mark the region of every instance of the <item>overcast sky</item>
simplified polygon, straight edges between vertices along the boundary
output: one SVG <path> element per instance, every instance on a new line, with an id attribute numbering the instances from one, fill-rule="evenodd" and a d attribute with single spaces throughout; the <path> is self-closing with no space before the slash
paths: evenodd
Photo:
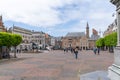
<path id="1" fill-rule="evenodd" d="M 48 33 L 53 36 L 64 36 L 69 32 L 85 32 L 86 25 L 87 21 L 89 23 L 90 31 L 91 33 L 92 29 L 93 28 L 94 28 L 99 31 L 99 30 L 103 31 L 106 30 L 108 25 L 112 23 L 115 18 L 116 17 L 112 17 L 112 14 L 115 13 L 115 6 L 113 5 L 109 2 L 111 0 L 0 0 L 0 13 L 3 17 L 4 25 L 8 27 L 10 27 L 13 25 L 32 30 L 38 31 L 42 31 Z"/>

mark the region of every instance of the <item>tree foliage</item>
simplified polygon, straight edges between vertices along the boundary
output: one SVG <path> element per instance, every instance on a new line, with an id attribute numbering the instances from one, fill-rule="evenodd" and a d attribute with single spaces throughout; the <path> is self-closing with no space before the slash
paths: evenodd
<path id="1" fill-rule="evenodd" d="M 22 39 L 22 37 L 20 35 L 16 34 L 12 34 L 12 38 L 13 40 L 12 45 L 15 46 L 19 45 L 21 43 Z"/>
<path id="2" fill-rule="evenodd" d="M 103 47 L 104 45 L 104 38 L 101 38 L 96 41 L 96 46 L 99 47 Z"/>
<path id="3" fill-rule="evenodd" d="M 103 38 L 98 39 L 96 42 L 96 46 L 98 47 L 102 47 L 106 46 L 110 48 L 112 48 L 117 45 L 117 32 L 115 32 L 113 33 L 108 35 Z"/>
<path id="4" fill-rule="evenodd" d="M 106 36 L 105 38 L 104 36 L 105 45 L 108 46 L 116 46 L 117 44 L 117 33 L 115 32 L 111 34 Z"/>
<path id="5" fill-rule="evenodd" d="M 4 32 L 0 32 L 0 58 L 2 53 L 1 50 L 2 50 L 2 46 L 6 46 L 8 51 L 8 55 L 9 54 L 9 50 L 11 46 L 15 46 L 15 47 L 21 43 L 22 39 L 22 37 L 21 36 L 17 34 L 13 34 Z"/>
<path id="6" fill-rule="evenodd" d="M 12 38 L 11 34 L 3 32 L 0 32 L 0 46 L 12 46 Z"/>
<path id="7" fill-rule="evenodd" d="M 17 34 L 13 34 L 4 32 L 0 32 L 0 46 L 6 46 L 11 47 L 12 46 L 16 46 L 20 44 L 22 40 L 22 37 L 21 36 Z"/>
<path id="8" fill-rule="evenodd" d="M 13 40 L 12 45 L 15 47 L 14 58 L 16 58 L 16 46 L 20 44 L 22 40 L 22 37 L 20 35 L 16 34 L 12 34 L 12 38 Z"/>
<path id="9" fill-rule="evenodd" d="M 12 46 L 16 46 L 20 44 L 22 40 L 22 37 L 20 35 L 16 34 L 12 34 L 4 32 L 0 32 L 0 46 L 6 46 L 11 47 Z"/>

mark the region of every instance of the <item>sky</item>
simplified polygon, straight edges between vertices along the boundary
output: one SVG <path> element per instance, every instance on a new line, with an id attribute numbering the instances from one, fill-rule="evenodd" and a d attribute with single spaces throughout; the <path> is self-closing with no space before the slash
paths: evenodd
<path id="1" fill-rule="evenodd" d="M 111 15 L 115 14 L 116 7 L 112 4 L 111 5 L 110 0 L 0 0 L 0 13 L 2 16 L 4 25 L 8 28 L 13 26 L 13 25 L 27 29 L 37 31 L 42 31 L 56 37 L 60 36 L 64 36 L 69 32 L 85 32 L 87 22 L 88 22 L 90 31 L 90 34 L 92 34 L 92 28 L 96 29 L 97 31 L 101 31 L 102 34 L 107 28 L 109 24 L 110 25 L 114 20 L 116 18 Z"/>

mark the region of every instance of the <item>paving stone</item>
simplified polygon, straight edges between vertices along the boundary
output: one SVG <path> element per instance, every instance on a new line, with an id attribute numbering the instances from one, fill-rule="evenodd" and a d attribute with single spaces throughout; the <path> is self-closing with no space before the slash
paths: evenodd
<path id="1" fill-rule="evenodd" d="M 88 73 L 80 76 L 80 80 L 111 80 L 109 79 L 108 79 L 107 75 L 108 75 L 106 71 L 97 71 L 89 73 Z"/>
<path id="2" fill-rule="evenodd" d="M 25 53 L 17 54 L 17 56 L 19 60 L 13 61 L 12 60 L 10 61 L 4 62 L 0 64 L 0 80 L 79 80 L 80 77 L 79 74 L 85 74 L 91 72 L 98 70 L 103 70 L 107 71 L 107 68 L 113 63 L 113 59 L 114 55 L 112 54 L 110 54 L 106 51 L 101 51 L 100 55 L 94 55 L 93 51 L 80 51 L 80 53 L 77 60 L 74 58 L 74 54 L 72 54 L 69 52 L 64 54 L 64 52 L 59 50 L 54 50 L 56 51 L 51 51 L 47 53 L 37 54 L 33 54 Z M 95 76 L 99 76 L 99 72 L 97 72 Z M 107 75 L 108 74 L 104 75 L 107 76 Z M 10 54 L 13 55 L 15 54 Z M 100 73 L 103 74 L 105 73 Z M 79 72 L 80 70 L 80 73 Z"/>

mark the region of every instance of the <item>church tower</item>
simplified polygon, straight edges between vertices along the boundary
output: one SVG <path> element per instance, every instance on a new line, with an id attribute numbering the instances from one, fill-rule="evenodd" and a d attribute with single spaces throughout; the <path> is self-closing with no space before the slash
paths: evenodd
<path id="1" fill-rule="evenodd" d="M 86 37 L 89 38 L 89 25 L 87 21 L 86 30 Z"/>

